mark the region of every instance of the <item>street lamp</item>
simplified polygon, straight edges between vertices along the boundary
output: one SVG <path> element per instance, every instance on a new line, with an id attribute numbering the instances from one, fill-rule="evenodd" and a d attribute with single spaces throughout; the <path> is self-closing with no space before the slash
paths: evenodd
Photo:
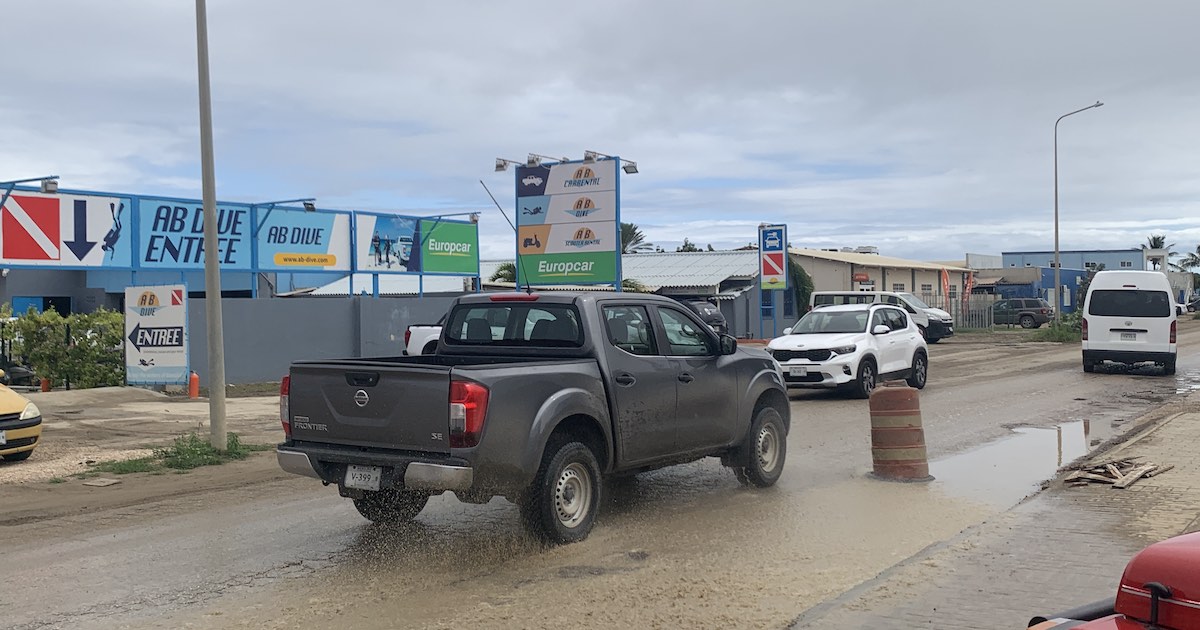
<path id="1" fill-rule="evenodd" d="M 636 162 L 589 150 L 585 150 L 583 162 L 588 164 L 595 163 L 598 158 L 617 159 L 624 163 L 621 169 L 628 174 L 635 174 L 639 172 Z"/>
<path id="2" fill-rule="evenodd" d="M 254 235 L 256 237 L 275 207 L 279 205 L 294 203 L 301 203 L 306 212 L 316 212 L 315 198 L 299 198 L 277 201 L 256 203 L 250 204 L 250 209 L 266 208 L 267 211 L 255 226 Z"/>
<path id="3" fill-rule="evenodd" d="M 1063 304 L 1060 290 L 1061 284 L 1061 276 L 1060 271 L 1061 267 L 1059 241 L 1059 207 L 1058 184 L 1057 137 L 1058 124 L 1066 117 L 1091 109 L 1103 106 L 1102 101 L 1098 101 L 1092 105 L 1070 112 L 1059 117 L 1056 121 L 1054 129 L 1054 291 L 1055 303 L 1054 318 L 1055 324 L 1060 323 Z"/>
<path id="4" fill-rule="evenodd" d="M 17 184 L 37 182 L 40 182 L 41 192 L 48 194 L 52 194 L 58 192 L 58 182 L 59 176 L 55 175 L 41 177 L 20 179 L 0 182 L 0 186 L 3 190 L 2 196 L 0 196 L 0 207 L 3 207 Z"/>

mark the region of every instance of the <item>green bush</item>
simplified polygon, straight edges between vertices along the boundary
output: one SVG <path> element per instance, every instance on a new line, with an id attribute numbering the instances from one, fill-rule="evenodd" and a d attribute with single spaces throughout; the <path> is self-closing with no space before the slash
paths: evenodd
<path id="1" fill-rule="evenodd" d="M 69 379 L 73 387 L 84 388 L 123 385 L 125 373 L 123 349 L 124 339 L 124 318 L 122 312 L 100 309 L 91 313 L 62 316 L 52 309 L 39 313 L 31 309 L 16 320 L 13 325 L 5 327 L 5 334 L 12 343 L 14 359 L 24 357 L 39 378 L 45 378 L 56 384 Z"/>
<path id="2" fill-rule="evenodd" d="M 1081 341 L 1081 318 L 1075 318 L 1076 321 L 1072 321 L 1071 314 L 1067 314 L 1061 322 L 1052 322 L 1048 327 L 1037 330 L 1032 336 L 1032 341 L 1045 342 L 1059 342 L 1072 343 Z"/>

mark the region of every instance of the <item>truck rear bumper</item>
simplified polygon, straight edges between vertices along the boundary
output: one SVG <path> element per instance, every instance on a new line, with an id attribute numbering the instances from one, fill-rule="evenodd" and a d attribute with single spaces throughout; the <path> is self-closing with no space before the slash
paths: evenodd
<path id="1" fill-rule="evenodd" d="M 300 448 L 279 445 L 277 449 L 277 459 L 281 469 L 289 473 L 316 478 L 332 484 L 340 484 L 346 468 L 345 464 L 377 465 L 385 468 L 384 480 L 399 481 L 406 488 L 438 491 L 453 490 L 461 491 L 471 489 L 474 481 L 474 469 L 464 462 L 442 463 L 418 461 L 412 456 L 372 453 L 368 455 L 340 452 L 335 448 L 304 447 Z"/>

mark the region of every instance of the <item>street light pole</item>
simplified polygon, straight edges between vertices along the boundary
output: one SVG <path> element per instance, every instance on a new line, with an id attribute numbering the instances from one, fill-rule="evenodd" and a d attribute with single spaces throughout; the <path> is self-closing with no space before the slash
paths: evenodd
<path id="1" fill-rule="evenodd" d="M 1056 121 L 1054 129 L 1054 296 L 1055 300 L 1054 317 L 1055 325 L 1061 322 L 1062 305 L 1060 264 L 1059 226 L 1058 164 L 1057 153 L 1057 134 L 1059 122 L 1069 116 L 1094 108 L 1102 106 L 1102 102 L 1098 101 L 1092 105 L 1070 112 L 1059 117 Z"/>
<path id="2" fill-rule="evenodd" d="M 216 199 L 207 29 L 206 0 L 196 0 L 196 15 L 202 182 L 205 293 L 209 372 L 210 443 L 214 449 L 223 452 L 227 449 L 225 389 L 225 373 L 220 271 L 219 267 Z"/>

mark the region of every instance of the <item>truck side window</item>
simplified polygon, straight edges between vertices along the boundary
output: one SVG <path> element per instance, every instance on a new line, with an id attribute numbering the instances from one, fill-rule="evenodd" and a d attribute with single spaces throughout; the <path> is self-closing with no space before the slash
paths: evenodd
<path id="1" fill-rule="evenodd" d="M 661 322 L 665 331 L 669 354 L 675 356 L 707 356 L 715 353 L 710 337 L 687 317 L 681 313 L 672 309 L 659 307 L 657 311 Z"/>
<path id="2" fill-rule="evenodd" d="M 606 325 L 608 339 L 611 345 L 632 354 L 645 356 L 658 355 L 655 339 L 649 324 L 648 314 L 644 306 L 604 306 L 603 313 Z"/>

